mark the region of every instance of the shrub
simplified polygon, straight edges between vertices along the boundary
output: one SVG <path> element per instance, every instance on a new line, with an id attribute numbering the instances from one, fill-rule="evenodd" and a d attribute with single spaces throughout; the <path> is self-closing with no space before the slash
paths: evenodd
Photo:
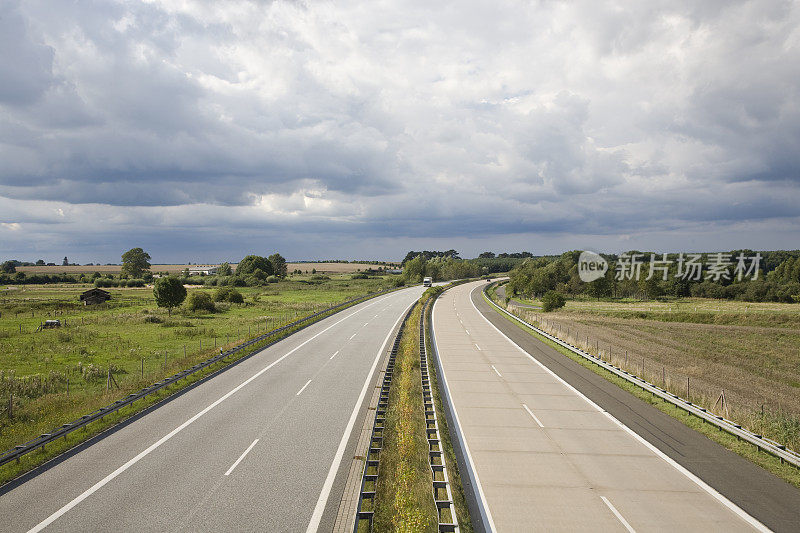
<path id="1" fill-rule="evenodd" d="M 368 275 L 363 273 L 358 273 L 360 274 L 355 274 L 351 275 L 351 279 L 355 280 L 358 279 L 369 279 L 369 277 Z"/>
<path id="2" fill-rule="evenodd" d="M 273 275 L 269 276 L 268 276 L 266 280 L 269 283 L 277 283 L 279 282 L 279 278 L 277 276 Z"/>
<path id="3" fill-rule="evenodd" d="M 161 323 L 164 321 L 159 317 L 150 315 L 145 317 L 144 320 L 145 323 L 154 323 L 159 324 L 157 323 Z"/>
<path id="4" fill-rule="evenodd" d="M 542 308 L 544 312 L 549 312 L 564 306 L 566 302 L 564 295 L 558 292 L 552 290 L 545 293 L 542 299 L 543 306 Z"/>
<path id="5" fill-rule="evenodd" d="M 188 310 L 194 312 L 200 311 L 215 312 L 216 308 L 211 297 L 207 292 L 201 291 L 195 291 L 190 293 L 186 300 L 185 304 Z"/>
<path id="6" fill-rule="evenodd" d="M 242 294 L 234 289 L 235 290 L 231 290 L 230 295 L 229 293 L 227 302 L 240 304 L 244 303 L 244 299 Z"/>
<path id="7" fill-rule="evenodd" d="M 234 290 L 228 286 L 224 286 L 217 289 L 214 294 L 213 300 L 216 302 L 227 301 L 231 292 Z"/>

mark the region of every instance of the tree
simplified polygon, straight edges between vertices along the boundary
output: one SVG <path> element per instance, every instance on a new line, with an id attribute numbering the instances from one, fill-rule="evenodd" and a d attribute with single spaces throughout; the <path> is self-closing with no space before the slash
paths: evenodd
<path id="1" fill-rule="evenodd" d="M 495 258 L 495 254 L 494 253 L 490 251 L 488 251 L 481 253 L 479 256 L 479 258 L 491 259 Z"/>
<path id="2" fill-rule="evenodd" d="M 186 306 L 189 311 L 195 312 L 200 311 L 215 312 L 216 308 L 211 297 L 207 292 L 201 291 L 194 291 L 189 296 L 186 302 Z"/>
<path id="3" fill-rule="evenodd" d="M 239 262 L 236 271 L 236 276 L 245 276 L 253 273 L 258 269 L 262 271 L 266 276 L 274 274 L 274 271 L 270 262 L 267 258 L 255 255 L 248 255 Z"/>
<path id="4" fill-rule="evenodd" d="M 232 268 L 228 262 L 223 262 L 218 268 L 217 273 L 218 275 L 223 276 L 229 276 L 233 274 Z"/>
<path id="5" fill-rule="evenodd" d="M 0 270 L 1 272 L 10 274 L 16 272 L 16 267 L 14 262 L 12 261 L 5 261 L 0 266 Z"/>
<path id="6" fill-rule="evenodd" d="M 164 307 L 168 308 L 168 313 L 171 317 L 171 309 L 181 305 L 185 299 L 187 292 L 185 288 L 178 278 L 170 276 L 160 278 L 155 281 L 153 291 L 156 302 L 159 307 Z"/>
<path id="7" fill-rule="evenodd" d="M 145 271 L 150 269 L 151 265 L 149 262 L 151 258 L 149 254 L 145 252 L 142 248 L 139 247 L 133 248 L 123 254 L 122 255 L 122 273 L 130 276 L 134 278 L 141 278 Z"/>
<path id="8" fill-rule="evenodd" d="M 553 290 L 549 291 L 543 296 L 542 301 L 543 305 L 542 308 L 544 312 L 549 312 L 564 306 L 566 302 L 565 297 L 560 293 Z"/>
<path id="9" fill-rule="evenodd" d="M 40 259 L 36 261 L 36 265 L 39 266 L 44 266 L 46 264 L 44 260 L 42 259 Z"/>
<path id="10" fill-rule="evenodd" d="M 278 253 L 276 253 L 269 256 L 268 260 L 272 266 L 274 275 L 282 278 L 287 275 L 287 269 L 286 262 L 285 258 Z"/>

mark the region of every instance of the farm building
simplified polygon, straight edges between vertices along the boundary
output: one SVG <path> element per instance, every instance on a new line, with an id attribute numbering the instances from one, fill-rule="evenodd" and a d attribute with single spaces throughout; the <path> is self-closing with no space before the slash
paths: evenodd
<path id="1" fill-rule="evenodd" d="M 84 292 L 80 296 L 80 300 L 86 305 L 90 305 L 102 303 L 108 301 L 111 297 L 110 293 L 101 289 L 97 288 L 93 288 Z"/>
<path id="2" fill-rule="evenodd" d="M 194 266 L 189 268 L 189 275 L 213 275 L 217 274 L 218 267 L 214 266 Z"/>

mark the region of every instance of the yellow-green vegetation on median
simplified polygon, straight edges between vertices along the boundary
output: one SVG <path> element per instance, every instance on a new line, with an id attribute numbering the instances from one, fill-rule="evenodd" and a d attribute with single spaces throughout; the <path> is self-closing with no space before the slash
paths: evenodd
<path id="1" fill-rule="evenodd" d="M 639 398 L 701 433 L 721 445 L 758 465 L 795 486 L 800 488 L 800 470 L 787 463 L 782 463 L 779 458 L 764 452 L 759 451 L 755 446 L 713 426 L 704 422 L 699 418 L 672 404 L 664 401 L 639 387 L 553 342 L 515 320 L 501 313 L 501 316 L 519 328 L 578 363 Z M 500 306 L 500 302 L 494 301 Z M 538 327 L 539 323 L 533 323 Z"/>
<path id="2" fill-rule="evenodd" d="M 216 312 L 191 312 L 185 309 L 168 311 L 156 307 L 151 289 L 111 289 L 111 305 L 81 306 L 77 296 L 88 287 L 64 286 L 30 286 L 0 291 L 0 453 L 111 403 L 116 400 L 202 361 L 245 340 L 346 300 L 385 288 L 387 284 L 383 278 L 352 279 L 348 276 L 320 279 L 295 279 L 259 287 L 238 289 L 244 296 L 244 303 L 215 302 Z M 220 368 L 216 366 L 187 379 L 126 409 L 46 447 L 45 451 L 36 451 L 15 462 L 0 467 L 0 483 L 7 481 L 63 451 Z M 62 327 L 35 331 L 41 321 L 53 318 L 61 319 Z M 114 377 L 109 385 L 109 369 Z M 190 293 L 205 289 L 189 288 Z M 212 297 L 216 291 L 207 291 Z"/>
<path id="3" fill-rule="evenodd" d="M 417 336 L 419 329 L 419 308 L 415 307 L 410 316 L 396 357 L 394 376 L 387 409 L 383 448 L 381 452 L 373 530 L 380 532 L 437 532 L 436 508 L 432 495 L 432 478 L 428 461 L 425 418 L 423 407 L 418 343 Z"/>

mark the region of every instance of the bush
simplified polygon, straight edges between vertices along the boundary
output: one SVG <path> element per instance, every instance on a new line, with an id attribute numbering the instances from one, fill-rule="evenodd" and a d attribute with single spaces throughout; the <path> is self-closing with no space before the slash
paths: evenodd
<path id="1" fill-rule="evenodd" d="M 207 292 L 201 291 L 195 291 L 190 293 L 186 300 L 186 308 L 192 312 L 204 311 L 211 312 L 215 312 L 216 308 L 211 297 Z"/>
<path id="2" fill-rule="evenodd" d="M 140 287 L 140 288 L 145 286 L 145 281 L 142 279 L 131 279 L 126 282 L 127 287 Z"/>
<path id="3" fill-rule="evenodd" d="M 369 277 L 368 275 L 363 273 L 358 273 L 360 274 L 355 274 L 351 275 L 351 279 L 355 280 L 358 279 L 369 279 Z"/>
<path id="4" fill-rule="evenodd" d="M 160 317 L 149 315 L 151 316 L 146 316 L 144 320 L 145 323 L 162 323 L 163 321 Z"/>
<path id="5" fill-rule="evenodd" d="M 267 283 L 277 283 L 279 282 L 279 278 L 278 277 L 274 275 L 271 275 L 266 278 Z"/>
<path id="6" fill-rule="evenodd" d="M 558 292 L 552 290 L 545 293 L 542 299 L 543 306 L 542 308 L 544 312 L 549 312 L 564 306 L 566 302 L 564 295 Z"/>
<path id="7" fill-rule="evenodd" d="M 235 289 L 226 286 L 225 287 L 221 287 L 216 290 L 214 294 L 213 300 L 216 302 L 227 301 L 231 292 Z"/>
<path id="8" fill-rule="evenodd" d="M 220 287 L 215 293 L 213 299 L 216 302 L 220 302 L 243 303 L 244 301 L 242 294 L 236 290 L 229 287 Z"/>

